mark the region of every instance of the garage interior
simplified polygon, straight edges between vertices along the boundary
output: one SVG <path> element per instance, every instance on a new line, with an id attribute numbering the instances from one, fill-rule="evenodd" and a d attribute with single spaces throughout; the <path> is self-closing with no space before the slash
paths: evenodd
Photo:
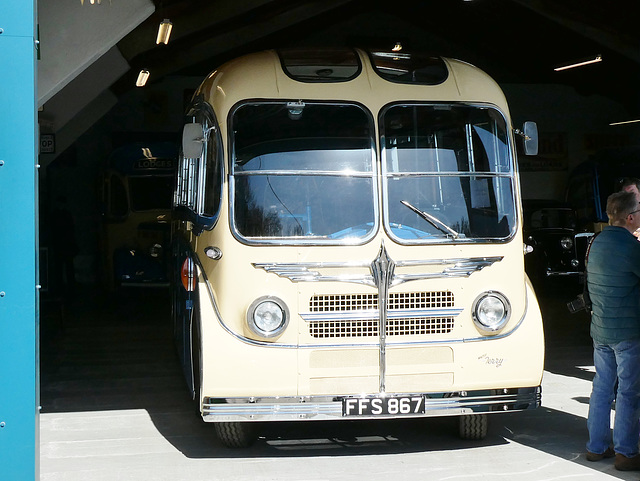
<path id="1" fill-rule="evenodd" d="M 616 124 L 640 119 L 640 37 L 631 0 L 616 2 L 616 8 L 595 0 L 462 0 L 334 1 L 250 0 L 235 2 L 224 0 L 75 0 L 62 3 L 51 0 L 39 0 L 38 118 L 41 138 L 39 199 L 40 209 L 40 246 L 45 249 L 54 242 L 53 211 L 57 199 L 65 198 L 74 222 L 74 240 L 78 246 L 74 261 L 74 290 L 65 289 L 45 261 L 41 268 L 41 398 L 42 414 L 147 409 L 160 432 L 190 457 L 204 456 L 217 446 L 214 434 L 195 416 L 183 415 L 191 408 L 171 339 L 169 294 L 164 289 L 136 290 L 114 293 L 104 288 L 100 246 L 102 218 L 99 177 L 110 151 L 132 141 L 178 140 L 186 104 L 199 83 L 222 62 L 252 51 L 291 46 L 326 47 L 352 46 L 388 50 L 399 41 L 406 51 L 419 51 L 468 61 L 489 73 L 505 91 L 515 126 L 527 120 L 537 121 L 541 141 L 539 155 L 520 164 L 523 198 L 563 200 L 568 179 L 575 166 L 606 149 L 640 147 L 640 123 Z M 587 320 L 569 317 L 563 304 L 581 288 L 568 280 L 558 289 L 540 292 L 549 350 L 558 353 L 567 348 L 590 352 Z M 174 25 L 168 44 L 156 44 L 157 27 L 166 18 Z M 555 68 L 600 57 L 600 62 L 557 72 Z M 45 448 L 46 469 L 56 473 L 55 455 Z M 212 438 L 197 448 L 183 437 L 187 431 L 200 440 Z M 145 87 L 135 87 L 140 70 L 151 73 Z"/>
<path id="2" fill-rule="evenodd" d="M 39 6 L 40 58 L 38 62 L 39 122 L 40 134 L 55 141 L 40 153 L 41 246 L 48 245 L 48 215 L 57 198 L 65 197 L 74 217 L 79 252 L 74 261 L 79 284 L 99 283 L 100 257 L 99 244 L 101 213 L 97 193 L 100 170 L 110 152 L 129 141 L 178 140 L 186 102 L 199 83 L 222 62 L 246 53 L 269 48 L 296 46 L 354 46 L 389 49 L 399 41 L 407 51 L 415 50 L 465 60 L 485 70 L 503 87 L 516 125 L 531 119 L 538 123 L 541 144 L 538 158 L 520 160 L 523 198 L 564 199 L 567 177 L 574 167 L 605 148 L 637 145 L 639 123 L 609 125 L 639 118 L 640 102 L 637 81 L 640 75 L 639 36 L 630 16 L 596 2 L 545 2 L 529 0 L 471 1 L 458 0 L 382 2 L 348 1 L 324 2 L 258 1 L 236 2 L 218 1 L 138 0 L 129 3 L 116 0 L 79 0 L 62 6 L 43 0 Z M 168 45 L 156 43 L 157 27 L 166 18 L 174 25 Z M 599 57 L 601 62 L 558 72 L 553 68 Z M 144 69 L 151 73 L 145 87 L 134 86 L 139 72 Z"/>
<path id="3" fill-rule="evenodd" d="M 407 49 L 461 59 L 480 67 L 496 79 L 507 95 L 515 125 L 535 119 L 540 132 L 540 153 L 535 159 L 520 159 L 523 198 L 563 200 L 568 176 L 574 167 L 603 149 L 637 145 L 639 123 L 609 125 L 640 118 L 640 97 L 637 87 L 640 70 L 639 34 L 620 5 L 615 10 L 595 1 L 562 3 L 527 0 L 471 1 L 456 0 L 381 2 L 350 1 L 320 2 L 315 1 L 253 0 L 247 2 L 155 0 L 124 2 L 117 0 L 80 0 L 62 5 L 48 1 L 39 2 L 40 59 L 38 63 L 39 129 L 49 142 L 40 155 L 41 246 L 49 243 L 48 215 L 58 197 L 65 197 L 74 217 L 79 251 L 74 261 L 79 284 L 99 283 L 101 209 L 97 195 L 99 173 L 110 151 L 131 141 L 178 140 L 185 105 L 198 84 L 222 62 L 251 51 L 288 46 L 354 46 L 389 49 L 398 41 Z M 157 27 L 166 18 L 174 25 L 168 45 L 156 43 Z M 553 68 L 600 57 L 602 62 L 562 71 Z M 136 77 L 142 69 L 151 73 L 145 87 L 135 87 Z"/>

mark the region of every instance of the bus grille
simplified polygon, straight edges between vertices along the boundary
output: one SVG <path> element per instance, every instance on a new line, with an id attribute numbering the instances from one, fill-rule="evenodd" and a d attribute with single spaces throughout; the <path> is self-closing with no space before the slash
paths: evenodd
<path id="1" fill-rule="evenodd" d="M 314 321 L 309 323 L 310 335 L 315 338 L 363 337 L 367 337 L 378 336 L 378 320 L 348 320 L 344 321 Z M 387 321 L 387 327 L 386 331 L 388 336 L 399 335 L 413 335 L 446 334 L 452 332 L 454 325 L 454 319 L 451 317 L 443 317 L 439 318 L 412 318 L 392 319 Z"/>
<path id="2" fill-rule="evenodd" d="M 378 294 L 357 294 L 335 295 L 317 295 L 312 297 L 310 301 L 310 312 L 337 312 L 378 309 Z M 387 305 L 387 309 L 421 309 L 450 307 L 454 307 L 454 296 L 452 292 L 446 291 L 430 292 L 390 293 Z"/>
<path id="3" fill-rule="evenodd" d="M 336 319 L 336 320 L 309 321 L 310 336 L 317 338 L 374 337 L 379 335 L 378 319 Z M 450 333 L 454 327 L 454 317 L 420 317 L 391 318 L 387 320 L 386 335 L 422 335 L 445 334 Z M 333 312 L 337 314 L 347 312 L 378 309 L 378 294 L 348 294 L 346 295 L 317 295 L 312 297 L 310 301 L 310 312 Z M 454 307 L 454 294 L 448 291 L 432 292 L 390 293 L 388 303 L 389 311 L 397 310 L 441 308 Z"/>

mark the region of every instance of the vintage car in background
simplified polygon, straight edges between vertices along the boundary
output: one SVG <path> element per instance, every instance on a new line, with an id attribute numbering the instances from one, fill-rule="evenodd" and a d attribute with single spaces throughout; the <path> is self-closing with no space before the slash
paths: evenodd
<path id="1" fill-rule="evenodd" d="M 593 232 L 576 232 L 577 221 L 575 212 L 568 204 L 555 200 L 537 199 L 523 200 L 524 236 L 525 244 L 531 248 L 525 257 L 525 270 L 532 281 L 539 289 L 550 284 L 550 278 L 569 277 L 576 281 L 581 281 L 584 270 L 584 257 L 587 243 Z"/>
<path id="2" fill-rule="evenodd" d="M 176 162 L 178 149 L 175 144 L 167 142 L 151 143 L 133 143 L 122 146 L 112 152 L 101 175 L 103 215 L 102 233 L 101 237 L 103 254 L 105 279 L 109 288 L 129 286 L 146 287 L 168 286 L 169 256 L 170 219 Z"/>

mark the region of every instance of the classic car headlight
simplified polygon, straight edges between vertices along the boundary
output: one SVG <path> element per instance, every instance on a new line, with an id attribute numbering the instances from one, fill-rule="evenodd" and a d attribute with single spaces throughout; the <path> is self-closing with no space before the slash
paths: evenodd
<path id="1" fill-rule="evenodd" d="M 247 311 L 247 323 L 252 332 L 264 338 L 272 338 L 277 336 L 283 332 L 287 325 L 289 320 L 289 312 L 285 303 L 277 297 L 271 296 L 265 296 L 255 300 L 250 306 Z"/>
<path id="2" fill-rule="evenodd" d="M 163 249 L 162 245 L 157 243 L 154 243 L 149 249 L 149 254 L 151 257 L 156 258 L 161 257 Z"/>
<path id="3" fill-rule="evenodd" d="M 565 237 L 560 240 L 560 244 L 563 249 L 568 250 L 572 248 L 573 246 L 573 241 L 572 239 L 568 237 Z"/>
<path id="4" fill-rule="evenodd" d="M 499 293 L 494 291 L 488 291 L 477 297 L 473 304 L 472 315 L 476 327 L 481 331 L 487 333 L 494 333 L 502 329 L 508 321 L 510 316 L 510 305 L 506 297 Z"/>

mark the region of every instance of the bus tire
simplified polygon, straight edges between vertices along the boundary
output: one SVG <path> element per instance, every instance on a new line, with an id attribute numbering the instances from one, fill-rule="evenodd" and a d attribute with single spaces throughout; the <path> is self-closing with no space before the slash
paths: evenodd
<path id="1" fill-rule="evenodd" d="M 470 440 L 479 440 L 483 439 L 487 436 L 488 428 L 488 418 L 486 414 L 478 414 L 474 415 L 464 415 L 459 417 L 459 434 L 460 438 Z"/>
<path id="2" fill-rule="evenodd" d="M 257 437 L 257 432 L 255 423 L 249 422 L 217 422 L 215 424 L 216 434 L 223 445 L 229 448 L 245 448 L 251 446 L 255 441 Z"/>

